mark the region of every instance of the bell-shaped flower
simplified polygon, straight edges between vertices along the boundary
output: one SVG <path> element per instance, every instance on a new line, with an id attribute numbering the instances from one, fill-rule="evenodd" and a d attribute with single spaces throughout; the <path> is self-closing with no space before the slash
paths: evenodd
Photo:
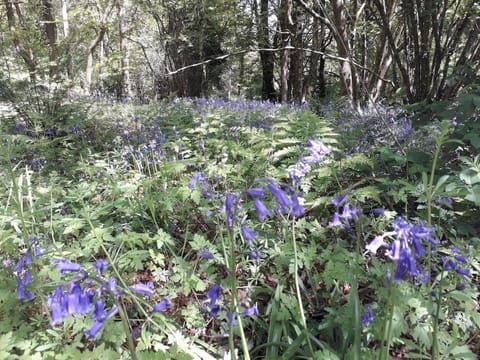
<path id="1" fill-rule="evenodd" d="M 170 302 L 167 298 L 163 298 L 160 302 L 156 303 L 153 307 L 153 312 L 162 312 L 171 307 L 171 303 Z"/>
<path id="2" fill-rule="evenodd" d="M 150 282 L 146 283 L 138 283 L 131 286 L 131 289 L 140 294 L 145 296 L 150 297 L 152 294 L 153 296 L 153 284 Z"/>
<path id="3" fill-rule="evenodd" d="M 257 199 L 254 200 L 254 206 L 256 210 L 257 214 L 259 220 L 262 221 L 269 215 L 270 215 L 271 211 L 265 206 L 261 200 L 257 198 Z"/>

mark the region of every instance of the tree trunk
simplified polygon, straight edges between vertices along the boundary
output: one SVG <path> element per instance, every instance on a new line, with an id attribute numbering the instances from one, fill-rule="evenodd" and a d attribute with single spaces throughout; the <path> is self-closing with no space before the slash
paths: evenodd
<path id="1" fill-rule="evenodd" d="M 128 66 L 129 61 L 128 56 L 128 41 L 125 35 L 125 28 L 124 24 L 125 18 L 125 12 L 127 4 L 121 1 L 117 3 L 118 30 L 119 42 L 119 68 L 118 83 L 116 84 L 117 88 L 117 98 L 121 99 L 125 96 L 131 96 L 130 85 L 130 76 Z"/>
<path id="2" fill-rule="evenodd" d="M 282 47 L 280 61 L 280 102 L 286 102 L 290 99 L 288 97 L 289 63 L 289 49 L 291 35 L 290 32 L 290 27 L 293 23 L 291 18 L 292 4 L 292 0 L 282 0 L 280 7 L 280 26 L 282 43 Z"/>
<path id="3" fill-rule="evenodd" d="M 292 23 L 289 27 L 291 36 L 291 44 L 293 48 L 290 55 L 289 74 L 289 96 L 295 103 L 300 104 L 303 102 L 303 56 L 303 52 L 299 50 L 295 50 L 296 48 L 300 49 L 303 48 L 302 20 L 298 8 L 295 7 L 292 11 Z"/>
<path id="4" fill-rule="evenodd" d="M 17 53 L 23 60 L 27 66 L 31 82 L 35 82 L 37 73 L 37 62 L 35 57 L 31 48 L 26 48 L 20 38 L 18 37 L 16 29 L 15 30 L 16 24 L 15 13 L 12 5 L 14 4 L 18 15 L 20 11 L 18 7 L 18 3 L 12 1 L 14 0 L 4 0 L 5 5 L 8 24 L 13 40 L 14 46 Z"/>
<path id="5" fill-rule="evenodd" d="M 70 47 L 68 39 L 69 35 L 69 30 L 68 7 L 68 0 L 62 0 L 62 18 L 63 24 L 64 38 L 68 40 L 65 41 L 64 56 L 66 57 L 67 61 L 66 69 L 67 79 L 72 79 L 73 77 L 73 67 L 72 60 L 70 52 Z"/>
<path id="6" fill-rule="evenodd" d="M 92 80 L 93 70 L 94 54 L 95 50 L 100 43 L 103 39 L 107 30 L 106 27 L 101 27 L 97 34 L 96 38 L 91 42 L 88 49 L 88 53 L 86 73 L 86 86 L 85 86 L 88 93 L 92 92 Z"/>
<path id="7" fill-rule="evenodd" d="M 317 82 L 318 78 L 318 70 L 319 60 L 321 55 L 314 51 L 320 51 L 320 45 L 323 41 L 323 27 L 324 26 L 320 27 L 320 23 L 318 18 L 313 18 L 312 37 L 312 50 L 314 50 L 310 56 L 309 61 L 309 68 L 308 75 L 305 77 L 303 85 L 303 98 L 308 98 L 313 95 L 314 91 L 314 87 Z"/>
<path id="8" fill-rule="evenodd" d="M 54 13 L 53 5 L 51 0 L 42 0 L 43 19 L 45 23 L 45 31 L 47 42 L 49 62 L 49 74 L 50 78 L 58 78 L 58 68 L 57 59 L 58 55 L 57 48 L 57 30 Z"/>
<path id="9" fill-rule="evenodd" d="M 345 4 L 343 0 L 332 0 L 334 31 L 334 36 L 336 40 L 338 56 L 347 60 L 340 60 L 340 75 L 342 95 L 346 95 L 348 99 L 354 103 L 357 101 L 357 91 L 355 81 L 355 76 L 354 69 L 351 64 L 352 55 L 346 30 Z"/>
<path id="10" fill-rule="evenodd" d="M 276 101 L 276 94 L 274 86 L 274 52 L 259 50 L 262 70 L 262 100 Z M 268 8 L 269 0 L 261 0 L 260 5 L 260 13 L 258 17 L 258 44 L 260 48 L 270 48 L 270 46 L 268 16 Z"/>

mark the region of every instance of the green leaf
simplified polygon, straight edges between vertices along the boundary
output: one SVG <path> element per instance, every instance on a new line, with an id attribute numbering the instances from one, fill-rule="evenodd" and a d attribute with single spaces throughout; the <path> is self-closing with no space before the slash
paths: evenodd
<path id="1" fill-rule="evenodd" d="M 475 203 L 476 206 L 480 206 L 480 185 L 476 185 L 478 186 L 474 186 L 470 191 L 470 193 L 464 198 Z"/>
<path id="2" fill-rule="evenodd" d="M 13 335 L 11 331 L 7 333 L 0 336 L 0 351 L 7 351 L 12 349 L 14 345 L 12 342 Z"/>
<path id="3" fill-rule="evenodd" d="M 450 350 L 449 354 L 453 356 L 455 360 L 456 359 L 471 360 L 476 360 L 477 356 L 471 351 L 467 345 L 463 345 L 461 346 L 457 346 Z"/>

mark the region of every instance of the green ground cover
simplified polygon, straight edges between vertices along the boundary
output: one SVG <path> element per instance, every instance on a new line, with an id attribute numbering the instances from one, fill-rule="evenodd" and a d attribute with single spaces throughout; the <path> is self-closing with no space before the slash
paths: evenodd
<path id="1" fill-rule="evenodd" d="M 252 101 L 226 101 L 219 99 L 194 99 L 139 106 L 101 103 L 68 105 L 55 119 L 37 114 L 7 114 L 1 118 L 0 190 L 0 281 L 0 359 L 234 359 L 477 359 L 479 352 L 479 255 L 480 158 L 471 129 L 478 121 L 431 120 L 424 126 L 407 112 L 378 106 L 360 113 L 338 104 L 313 109 Z"/>

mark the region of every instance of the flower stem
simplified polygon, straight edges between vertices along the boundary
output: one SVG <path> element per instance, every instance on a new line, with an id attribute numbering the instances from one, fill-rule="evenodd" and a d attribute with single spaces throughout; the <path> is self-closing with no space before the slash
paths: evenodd
<path id="1" fill-rule="evenodd" d="M 388 295 L 387 304 L 387 310 L 388 318 L 385 323 L 384 333 L 381 346 L 382 346 L 379 358 L 379 360 L 390 360 L 389 354 L 389 350 L 391 341 L 391 330 L 392 326 L 395 307 L 393 301 L 393 292 L 392 283 L 389 283 Z"/>
<path id="2" fill-rule="evenodd" d="M 444 273 L 443 270 L 440 276 L 438 294 L 436 298 L 436 305 L 435 314 L 433 318 L 432 344 L 431 355 L 431 360 L 438 360 L 440 357 L 439 351 L 438 334 L 438 327 L 439 321 L 438 323 L 441 307 L 442 295 L 443 291 L 442 282 Z"/>
<path id="3" fill-rule="evenodd" d="M 436 148 L 433 159 L 432 164 L 429 181 L 428 185 L 426 189 L 427 213 L 427 225 L 430 227 L 432 223 L 432 211 L 433 189 L 433 185 L 435 174 L 437 164 L 441 146 L 441 143 L 439 143 Z M 431 254 L 432 246 L 431 242 L 428 242 L 428 250 L 427 265 L 428 277 L 429 281 L 428 285 L 431 285 Z"/>
<path id="4" fill-rule="evenodd" d="M 126 312 L 124 308 L 124 306 L 120 301 L 116 301 L 118 308 L 119 313 L 122 323 L 126 337 L 127 343 L 128 348 L 131 355 L 131 359 L 134 360 L 138 360 L 138 359 L 132 337 Z"/>
<path id="5" fill-rule="evenodd" d="M 294 254 L 294 277 L 296 293 L 300 314 L 302 325 L 305 330 L 307 343 L 312 357 L 313 357 L 314 353 L 313 347 L 310 340 L 310 333 L 307 324 L 300 290 L 298 272 L 298 256 L 296 240 L 295 229 L 295 222 L 293 219 L 292 224 L 292 242 Z"/>
<path id="6" fill-rule="evenodd" d="M 229 228 L 228 232 L 230 244 L 230 256 L 229 263 L 230 267 L 231 285 L 231 300 L 230 313 L 229 336 L 229 347 L 231 358 L 233 360 L 235 360 L 234 328 L 233 320 L 238 307 L 237 283 L 236 272 L 236 266 L 235 243 L 234 232 L 232 228 Z M 250 360 L 250 357 L 247 343 L 243 328 L 243 322 L 240 314 L 237 314 L 238 324 L 240 333 L 243 355 L 245 360 Z"/>

